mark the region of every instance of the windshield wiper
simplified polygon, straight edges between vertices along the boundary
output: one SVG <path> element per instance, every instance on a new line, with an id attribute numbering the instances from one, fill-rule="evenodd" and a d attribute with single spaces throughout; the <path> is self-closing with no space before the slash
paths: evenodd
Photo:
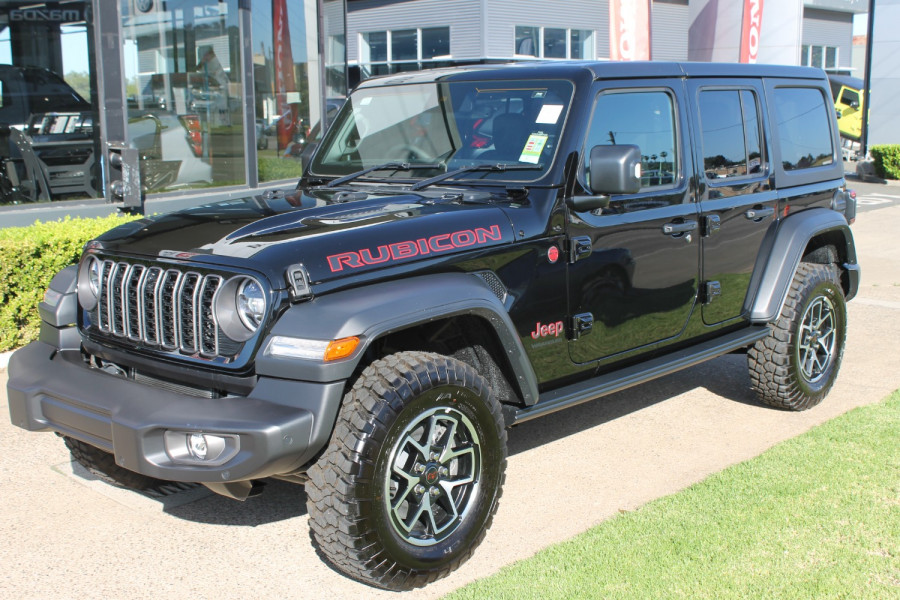
<path id="1" fill-rule="evenodd" d="M 361 170 L 338 178 L 328 183 L 325 187 L 331 188 L 353 180 L 374 171 L 383 170 L 393 170 L 391 171 L 422 169 L 440 169 L 442 165 L 430 163 L 414 163 L 388 162 Z"/>
<path id="2" fill-rule="evenodd" d="M 471 165 L 451 171 L 426 179 L 420 181 L 409 188 L 413 191 L 418 190 L 453 177 L 462 173 L 482 171 L 495 172 L 500 172 L 516 170 L 539 170 L 543 168 L 542 164 L 529 165 L 499 163 L 495 164 L 483 164 Z"/>

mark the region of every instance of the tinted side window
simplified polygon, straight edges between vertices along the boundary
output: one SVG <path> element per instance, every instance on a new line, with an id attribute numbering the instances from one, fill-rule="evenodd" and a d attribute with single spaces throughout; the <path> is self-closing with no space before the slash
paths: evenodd
<path id="1" fill-rule="evenodd" d="M 699 96 L 700 115 L 703 146 L 704 168 L 707 179 L 712 180 L 744 176 L 761 171 L 760 129 L 756 107 L 755 93 L 748 90 L 703 90 Z"/>
<path id="2" fill-rule="evenodd" d="M 791 88 L 781 87 L 774 90 L 776 125 L 783 168 L 788 171 L 834 164 L 834 152 L 829 117 L 822 92 L 815 88 Z"/>
<path id="3" fill-rule="evenodd" d="M 675 184 L 678 163 L 675 127 L 675 111 L 672 97 L 664 91 L 635 91 L 618 93 L 606 93 L 599 96 L 595 108 L 584 154 L 583 172 L 588 180 L 588 163 L 591 147 L 598 145 L 634 144 L 640 148 L 642 156 L 642 189 Z"/>

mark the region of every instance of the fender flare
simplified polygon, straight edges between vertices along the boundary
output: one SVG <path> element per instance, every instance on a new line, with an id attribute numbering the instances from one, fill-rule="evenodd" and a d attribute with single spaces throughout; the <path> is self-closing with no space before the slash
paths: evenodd
<path id="1" fill-rule="evenodd" d="M 479 276 L 467 273 L 442 273 L 373 284 L 317 297 L 310 301 L 292 306 L 280 316 L 261 346 L 256 358 L 256 370 L 259 375 L 307 381 L 330 382 L 349 379 L 357 368 L 367 348 L 374 340 L 387 334 L 448 317 L 467 315 L 479 317 L 491 325 L 503 348 L 515 377 L 509 384 L 518 391 L 526 406 L 535 403 L 538 397 L 537 379 L 520 339 L 504 305 Z M 330 341 L 352 336 L 360 337 L 361 343 L 350 357 L 332 362 L 273 356 L 266 351 L 273 335 Z"/>
<path id="2" fill-rule="evenodd" d="M 809 241 L 815 237 L 825 233 L 836 231 L 842 233 L 845 244 L 844 253 L 846 258 L 842 266 L 850 273 L 849 282 L 848 299 L 854 296 L 858 287 L 859 273 L 853 236 L 845 217 L 840 213 L 824 208 L 816 208 L 797 213 L 784 219 L 777 228 L 755 297 L 750 308 L 750 320 L 755 323 L 771 323 L 780 315 L 794 275 Z"/>

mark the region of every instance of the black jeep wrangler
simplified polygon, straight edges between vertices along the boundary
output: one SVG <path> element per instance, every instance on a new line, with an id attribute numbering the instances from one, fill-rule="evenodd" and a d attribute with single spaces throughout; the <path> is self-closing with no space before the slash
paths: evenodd
<path id="1" fill-rule="evenodd" d="M 705 64 L 564 62 L 407 73 L 363 82 L 344 105 L 296 188 L 134 221 L 87 243 L 80 263 L 57 274 L 41 305 L 42 339 L 14 353 L 8 370 L 11 421 L 24 429 L 58 431 L 78 461 L 122 486 L 141 488 L 166 480 L 202 483 L 216 492 L 241 500 L 259 491 L 259 479 L 273 477 L 304 484 L 315 542 L 332 564 L 351 577 L 388 589 L 411 589 L 446 575 L 473 554 L 497 511 L 506 461 L 506 427 L 732 352 L 746 350 L 752 383 L 762 403 L 799 411 L 822 401 L 839 370 L 846 331 L 846 301 L 857 292 L 859 273 L 851 230 L 855 205 L 845 187 L 829 83 L 819 69 Z"/>

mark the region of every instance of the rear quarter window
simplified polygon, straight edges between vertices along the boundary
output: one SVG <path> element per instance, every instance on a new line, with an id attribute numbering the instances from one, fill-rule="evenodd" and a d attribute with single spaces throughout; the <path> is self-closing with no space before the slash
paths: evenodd
<path id="1" fill-rule="evenodd" d="M 830 119 L 824 96 L 819 88 L 787 87 L 777 87 L 774 93 L 777 138 L 781 156 L 782 166 L 785 171 L 794 171 L 834 164 L 834 152 Z"/>

